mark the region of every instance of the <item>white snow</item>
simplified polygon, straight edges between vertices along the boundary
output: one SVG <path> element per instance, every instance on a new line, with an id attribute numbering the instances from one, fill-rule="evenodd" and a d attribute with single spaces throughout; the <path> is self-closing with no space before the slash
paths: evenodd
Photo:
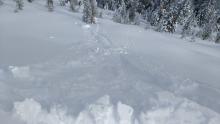
<path id="1" fill-rule="evenodd" d="M 85 108 L 78 116 L 71 116 L 67 114 L 65 110 L 60 108 L 54 107 L 48 111 L 43 109 L 39 103 L 32 99 L 27 99 L 21 102 L 16 102 L 14 105 L 15 113 L 15 117 L 19 118 L 23 121 L 28 124 L 86 124 L 90 123 L 91 124 L 140 124 L 138 123 L 147 124 L 162 124 L 160 123 L 167 124 L 201 124 L 205 122 L 208 124 L 216 124 L 220 121 L 219 115 L 215 113 L 211 112 L 205 108 L 200 108 L 200 106 L 192 102 L 185 100 L 180 99 L 173 96 L 169 93 L 162 93 L 160 97 L 158 102 L 158 106 L 149 111 L 141 113 L 139 116 L 134 116 L 133 112 L 133 108 L 125 104 L 118 102 L 117 107 L 113 105 L 110 100 L 108 96 L 104 96 L 99 99 L 94 103 Z M 174 100 L 179 102 L 177 103 L 170 101 L 166 100 Z M 170 96 L 172 98 L 166 98 Z M 211 119 L 207 119 L 208 116 Z M 113 109 L 117 108 L 117 110 Z"/>
<path id="2" fill-rule="evenodd" d="M 87 29 L 91 27 L 89 24 L 88 24 L 81 26 L 85 29 Z"/>
<path id="3" fill-rule="evenodd" d="M 16 116 L 20 117 L 22 121 L 26 122 L 28 124 L 63 124 L 73 124 L 74 121 L 73 120 L 71 117 L 67 116 L 65 112 L 56 108 L 52 108 L 49 113 L 45 110 L 43 110 L 40 104 L 32 99 L 27 99 L 22 102 L 16 102 L 14 106 L 15 108 L 15 116 Z"/>
<path id="4" fill-rule="evenodd" d="M 9 69 L 13 75 L 14 78 L 31 78 L 30 72 L 30 68 L 27 66 L 18 67 L 14 66 L 9 66 Z"/>
<path id="5" fill-rule="evenodd" d="M 119 117 L 119 124 L 132 124 L 133 108 L 127 105 L 123 104 L 120 102 L 119 102 L 117 106 L 117 110 Z"/>
<path id="6" fill-rule="evenodd" d="M 220 124 L 220 45 L 215 44 L 204 41 L 190 42 L 183 39 L 179 39 L 179 35 L 171 35 L 157 32 L 133 25 L 125 25 L 116 23 L 111 20 L 111 12 L 104 11 L 103 19 L 97 19 L 97 24 L 93 24 L 89 25 L 82 22 L 82 14 L 69 11 L 69 6 L 62 7 L 55 1 L 55 7 L 53 12 L 48 12 L 44 0 L 36 0 L 32 3 L 25 2 L 24 10 L 14 13 L 15 3 L 12 1 L 5 1 L 0 8 L 0 118 L 0 122 L 6 124 Z"/>

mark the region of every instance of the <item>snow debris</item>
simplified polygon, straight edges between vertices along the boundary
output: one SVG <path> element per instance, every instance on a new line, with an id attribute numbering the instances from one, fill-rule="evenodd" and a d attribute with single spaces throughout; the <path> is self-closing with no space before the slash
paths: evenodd
<path id="1" fill-rule="evenodd" d="M 19 79 L 28 78 L 32 78 L 30 74 L 30 70 L 29 66 L 20 66 L 22 67 L 14 66 L 9 66 L 9 70 L 10 70 L 14 78 L 21 78 Z"/>
<path id="2" fill-rule="evenodd" d="M 77 117 L 67 115 L 64 109 L 53 107 L 49 111 L 43 110 L 41 104 L 32 99 L 26 99 L 22 102 L 14 102 L 15 115 L 28 124 L 88 124 L 201 124 L 205 122 L 208 124 L 219 124 L 219 116 L 214 113 L 210 113 L 210 111 L 202 112 L 206 108 L 202 108 L 197 104 L 187 100 L 181 99 L 172 95 L 167 92 L 160 92 L 158 97 L 161 97 L 157 101 L 157 106 L 151 109 L 141 113 L 138 117 L 134 115 L 134 110 L 131 106 L 124 104 L 120 102 L 115 106 L 111 103 L 110 96 L 106 95 L 102 97 L 92 104 L 88 105 L 85 109 L 81 111 Z M 177 99 L 178 103 L 171 101 Z"/>
<path id="3" fill-rule="evenodd" d="M 14 103 L 15 115 L 16 116 L 20 118 L 20 119 L 28 124 L 73 124 L 74 120 L 65 113 L 66 112 L 57 108 L 52 108 L 49 112 L 47 111 L 42 109 L 41 104 L 32 99 L 26 99 L 22 102 L 18 102 Z"/>
<path id="4" fill-rule="evenodd" d="M 54 36 L 49 36 L 49 39 L 54 39 L 56 37 Z"/>
<path id="5" fill-rule="evenodd" d="M 91 26 L 88 24 L 84 25 L 81 27 L 84 29 L 89 29 Z"/>
<path id="6" fill-rule="evenodd" d="M 134 112 L 133 108 L 125 104 L 123 104 L 120 102 L 118 102 L 117 109 L 119 117 L 120 122 L 118 123 L 121 124 L 132 124 L 133 114 L 133 110 Z"/>

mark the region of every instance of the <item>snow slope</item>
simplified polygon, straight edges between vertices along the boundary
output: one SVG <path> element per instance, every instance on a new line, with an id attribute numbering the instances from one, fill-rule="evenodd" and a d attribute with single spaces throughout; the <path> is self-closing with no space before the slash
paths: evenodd
<path id="1" fill-rule="evenodd" d="M 106 14 L 104 19 L 99 19 L 96 25 L 87 25 L 81 21 L 82 13 L 74 13 L 70 12 L 68 7 L 59 7 L 56 1 L 54 12 L 48 12 L 45 6 L 45 1 L 39 0 L 32 3 L 25 2 L 24 10 L 17 13 L 13 12 L 15 7 L 13 1 L 5 1 L 4 5 L 0 7 L 0 122 L 7 124 L 99 124 L 220 124 L 220 46 L 212 43 L 206 43 L 199 41 L 194 43 L 179 39 L 178 36 L 159 33 L 136 26 L 119 24 L 112 22 Z"/>

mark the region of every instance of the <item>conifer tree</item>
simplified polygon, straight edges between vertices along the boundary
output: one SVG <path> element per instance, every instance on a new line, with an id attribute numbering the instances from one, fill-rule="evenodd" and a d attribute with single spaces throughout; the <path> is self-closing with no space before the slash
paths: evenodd
<path id="1" fill-rule="evenodd" d="M 59 0 L 60 6 L 65 6 L 66 4 L 65 0 Z"/>
<path id="2" fill-rule="evenodd" d="M 91 4 L 92 15 L 91 19 L 91 23 L 95 24 L 96 22 L 96 17 L 98 12 L 97 8 L 97 4 L 96 0 L 90 0 Z"/>
<path id="3" fill-rule="evenodd" d="M 49 11 L 53 11 L 54 6 L 53 5 L 53 0 L 47 0 L 47 6 Z"/>
<path id="4" fill-rule="evenodd" d="M 92 10 L 90 0 L 83 0 L 84 7 L 83 12 L 83 21 L 87 23 L 92 23 L 91 20 L 92 14 Z"/>
<path id="5" fill-rule="evenodd" d="M 96 0 L 84 0 L 83 2 L 84 6 L 83 15 L 83 21 L 87 23 L 91 23 L 95 24 L 96 23 L 97 9 L 97 5 Z"/>
<path id="6" fill-rule="evenodd" d="M 127 10 L 129 14 L 129 22 L 134 22 L 135 20 L 136 15 L 137 13 L 136 14 L 138 5 L 138 0 L 129 0 L 129 2 L 127 6 L 128 10 Z"/>
<path id="7" fill-rule="evenodd" d="M 214 31 L 215 33 L 217 22 L 217 18 L 215 4 L 216 6 L 216 0 L 208 0 L 208 1 L 203 3 L 202 5 L 205 6 L 204 10 L 202 10 L 203 14 L 202 21 L 201 27 L 202 25 L 202 35 L 201 35 L 203 40 L 210 38 L 211 35 Z"/>
<path id="8" fill-rule="evenodd" d="M 187 20 L 184 26 L 183 27 L 181 35 L 183 35 L 181 37 L 183 38 L 188 36 L 191 37 L 191 41 L 195 41 L 195 36 L 196 38 L 198 31 L 199 33 L 199 29 L 196 18 L 195 13 L 192 13 L 191 15 Z"/>
<path id="9" fill-rule="evenodd" d="M 192 0 L 176 0 L 171 4 L 170 8 L 171 14 L 170 18 L 172 26 L 172 29 L 170 30 L 174 31 L 176 27 L 174 26 L 178 24 L 179 25 L 184 25 L 186 21 L 187 18 L 192 14 L 193 10 L 193 5 Z"/>
<path id="10" fill-rule="evenodd" d="M 24 6 L 23 0 L 15 0 L 16 4 L 16 7 L 15 12 L 18 12 L 19 10 L 23 10 L 23 6 Z"/>
<path id="11" fill-rule="evenodd" d="M 136 25 L 140 25 L 140 22 L 141 16 L 137 11 L 135 14 L 134 24 Z"/>
<path id="12" fill-rule="evenodd" d="M 161 4 L 159 8 L 160 10 L 159 12 L 160 14 L 158 18 L 159 25 L 158 23 L 156 30 L 157 31 L 161 31 L 172 32 L 170 31 L 171 27 L 170 28 L 171 24 L 171 15 L 172 17 L 171 13 L 170 8 L 171 3 L 170 0 L 165 0 L 161 1 Z"/>
<path id="13" fill-rule="evenodd" d="M 150 12 L 152 11 L 149 11 L 145 14 L 149 14 L 147 15 L 147 19 L 152 26 L 156 26 L 159 25 L 160 21 L 162 17 L 162 9 L 161 11 L 160 7 L 157 7 L 154 11 Z"/>
<path id="14" fill-rule="evenodd" d="M 76 11 L 76 7 L 78 3 L 78 1 L 76 0 L 70 0 L 70 8 L 72 11 Z"/>
<path id="15" fill-rule="evenodd" d="M 215 43 L 220 43 L 220 31 L 218 31 L 217 34 L 215 41 Z"/>
<path id="16" fill-rule="evenodd" d="M 120 23 L 122 23 L 127 24 L 129 21 L 129 14 L 126 9 L 127 7 L 124 1 L 125 0 L 122 0 L 120 5 L 118 9 L 115 10 L 113 18 L 113 21 Z"/>
<path id="17" fill-rule="evenodd" d="M 215 43 L 220 43 L 220 16 L 217 21 L 217 35 L 215 41 Z"/>

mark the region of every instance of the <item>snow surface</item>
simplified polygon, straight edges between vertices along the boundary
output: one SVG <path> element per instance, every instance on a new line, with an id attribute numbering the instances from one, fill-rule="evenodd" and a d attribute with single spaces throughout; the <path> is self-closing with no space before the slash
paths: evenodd
<path id="1" fill-rule="evenodd" d="M 159 33 L 136 26 L 132 25 L 126 25 L 114 23 L 111 19 L 109 12 L 104 13 L 103 19 L 98 19 L 97 24 L 91 25 L 86 24 L 81 21 L 82 14 L 70 12 L 69 7 L 60 7 L 55 1 L 55 7 L 53 12 L 48 12 L 44 0 L 36 0 L 32 3 L 25 2 L 24 10 L 14 14 L 15 2 L 5 0 L 3 5 L 0 8 L 0 122 L 6 124 L 220 124 L 220 45 L 200 41 L 194 42 L 190 42 L 180 39 L 179 36 Z"/>

